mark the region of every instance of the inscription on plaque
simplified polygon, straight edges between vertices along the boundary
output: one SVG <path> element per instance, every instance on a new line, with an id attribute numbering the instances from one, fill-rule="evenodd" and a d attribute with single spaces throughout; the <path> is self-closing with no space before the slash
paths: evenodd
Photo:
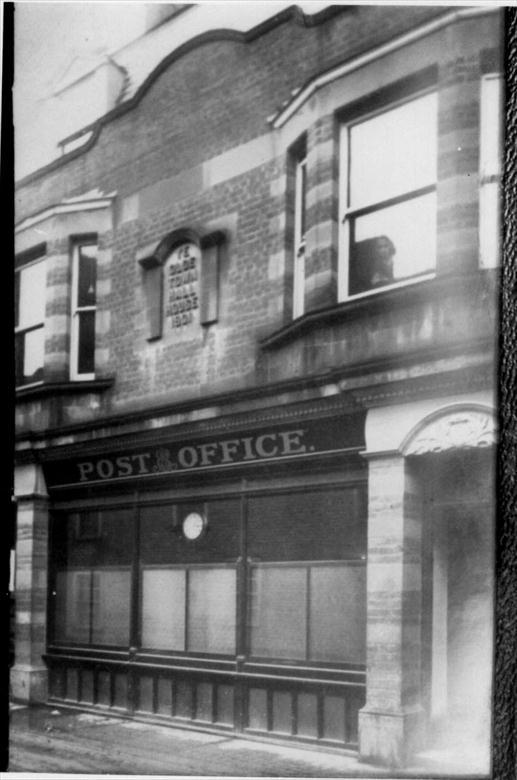
<path id="1" fill-rule="evenodd" d="M 200 249 L 196 244 L 189 242 L 176 247 L 169 257 L 166 268 L 166 294 L 165 317 L 170 327 L 174 329 L 181 328 L 190 324 L 194 321 L 195 312 L 199 309 L 199 284 L 200 262 Z"/>

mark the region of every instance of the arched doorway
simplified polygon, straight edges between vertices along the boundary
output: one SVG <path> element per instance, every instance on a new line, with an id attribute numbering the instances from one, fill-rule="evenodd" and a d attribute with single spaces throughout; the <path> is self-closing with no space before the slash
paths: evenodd
<path id="1" fill-rule="evenodd" d="M 478 772 L 489 771 L 493 626 L 494 565 L 494 480 L 495 424 L 492 410 L 480 395 L 467 399 L 435 399 L 369 410 L 366 423 L 366 455 L 368 459 L 367 672 L 366 702 L 359 716 L 360 754 L 363 760 L 394 766 L 412 765 L 416 761 L 430 760 L 434 769 L 454 766 Z"/>
<path id="2" fill-rule="evenodd" d="M 486 765 L 489 759 L 493 637 L 495 480 L 494 423 L 491 410 L 471 406 L 441 411 L 424 422 L 414 434 L 409 436 L 404 447 L 406 458 L 419 484 L 422 501 L 422 606 L 421 673 L 426 745 L 458 758 L 465 755 Z"/>
<path id="3" fill-rule="evenodd" d="M 478 451 L 460 451 L 422 457 L 416 467 L 423 484 L 422 587 L 422 688 L 424 712 L 427 723 L 427 745 L 449 751 L 487 752 L 488 748 L 492 667 L 493 621 L 493 552 L 494 524 L 493 451 Z"/>

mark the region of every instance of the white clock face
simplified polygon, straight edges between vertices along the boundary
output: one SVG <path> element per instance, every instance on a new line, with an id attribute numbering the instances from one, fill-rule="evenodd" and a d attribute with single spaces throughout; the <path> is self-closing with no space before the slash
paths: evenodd
<path id="1" fill-rule="evenodd" d="M 182 528 L 183 534 L 187 540 L 196 540 L 201 536 L 205 528 L 206 521 L 203 515 L 196 512 L 192 512 L 187 515 L 183 521 Z"/>

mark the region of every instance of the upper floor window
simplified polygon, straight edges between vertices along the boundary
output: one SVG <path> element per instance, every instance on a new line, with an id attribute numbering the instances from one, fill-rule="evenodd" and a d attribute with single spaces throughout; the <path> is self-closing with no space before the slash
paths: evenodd
<path id="1" fill-rule="evenodd" d="M 71 380 L 82 380 L 95 379 L 95 329 L 97 245 L 92 243 L 82 243 L 74 246 L 73 253 L 72 284 L 72 305 Z"/>
<path id="2" fill-rule="evenodd" d="M 30 384 L 43 380 L 44 357 L 45 313 L 46 298 L 45 294 L 46 282 L 46 269 L 45 258 L 40 256 L 15 270 L 15 369 L 17 386 Z"/>
<path id="3" fill-rule="evenodd" d="M 501 239 L 500 196 L 503 143 L 503 82 L 501 74 L 491 73 L 483 76 L 481 83 L 480 106 L 480 259 L 481 267 L 493 267 L 499 264 Z"/>
<path id="4" fill-rule="evenodd" d="M 427 93 L 404 103 L 396 105 L 343 127 L 341 137 L 343 194 L 342 201 L 345 205 L 343 219 L 344 230 L 340 276 L 340 299 L 367 293 L 371 290 L 409 281 L 434 272 L 436 259 L 437 94 L 437 93 Z"/>
<path id="5" fill-rule="evenodd" d="M 304 312 L 305 268 L 305 244 L 306 222 L 306 181 L 307 177 L 306 168 L 306 157 L 304 152 L 296 158 L 295 167 L 295 182 L 294 243 L 293 304 L 293 317 L 301 316 Z"/>

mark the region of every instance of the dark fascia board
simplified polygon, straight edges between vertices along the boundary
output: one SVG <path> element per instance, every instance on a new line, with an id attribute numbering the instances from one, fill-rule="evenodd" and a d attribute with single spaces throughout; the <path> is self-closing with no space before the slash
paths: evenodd
<path id="1" fill-rule="evenodd" d="M 96 429 L 144 421 L 150 418 L 192 411 L 200 408 L 217 406 L 221 407 L 238 402 L 316 388 L 355 376 L 362 376 L 397 368 L 403 368 L 416 362 L 423 363 L 463 355 L 479 353 L 491 355 L 494 347 L 493 339 L 488 338 L 451 342 L 439 345 L 433 345 L 426 348 L 387 355 L 381 358 L 358 361 L 346 366 L 335 366 L 320 374 L 296 378 L 234 391 L 210 395 L 184 401 L 154 406 L 145 405 L 145 408 L 133 408 L 115 415 L 107 416 L 86 422 L 46 429 L 42 431 L 25 431 L 16 436 L 16 441 L 34 441 L 43 440 L 49 437 L 68 435 Z M 351 393 L 350 408 L 357 407 Z M 221 416 L 228 416 L 228 412 L 222 411 Z"/>
<path id="2" fill-rule="evenodd" d="M 239 43 L 248 43 L 273 29 L 277 26 L 291 20 L 306 27 L 316 26 L 339 14 L 346 12 L 350 13 L 356 10 L 355 6 L 339 5 L 329 6 L 311 15 L 304 13 L 298 6 L 292 5 L 244 33 L 224 28 L 208 31 L 188 40 L 164 58 L 142 83 L 132 98 L 117 105 L 102 117 L 78 131 L 69 138 L 76 138 L 83 134 L 93 132 L 88 141 L 82 146 L 60 157 L 16 182 L 17 187 L 24 186 L 72 161 L 88 151 L 95 145 L 104 126 L 136 106 L 155 80 L 174 62 L 194 49 L 205 44 L 220 41 L 231 41 Z"/>

